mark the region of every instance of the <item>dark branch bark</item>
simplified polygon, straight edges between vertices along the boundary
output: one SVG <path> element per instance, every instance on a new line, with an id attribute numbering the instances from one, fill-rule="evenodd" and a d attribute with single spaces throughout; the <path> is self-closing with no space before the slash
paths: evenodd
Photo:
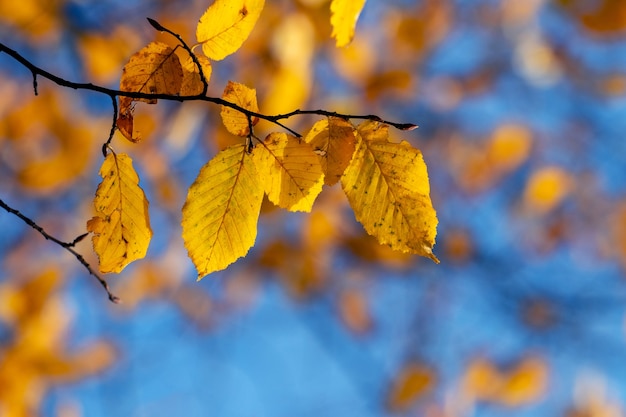
<path id="1" fill-rule="evenodd" d="M 400 130 L 411 130 L 417 128 L 417 125 L 409 123 L 398 123 L 386 120 L 374 115 L 352 115 L 322 110 L 295 110 L 289 113 L 277 115 L 268 115 L 252 111 L 218 97 L 206 96 L 206 82 L 204 92 L 193 96 L 181 96 L 168 94 L 132 92 L 111 89 L 89 83 L 78 83 L 69 81 L 50 73 L 35 65 L 16 51 L 0 43 L 0 52 L 4 52 L 30 70 L 35 81 L 37 76 L 41 76 L 61 86 L 78 90 L 85 90 L 92 91 L 107 95 L 113 98 L 118 97 L 127 97 L 135 99 L 153 99 L 183 102 L 188 101 L 203 101 L 221 105 L 234 109 L 248 116 L 266 120 L 277 125 L 298 137 L 302 136 L 279 121 L 298 115 L 307 115 L 332 116 L 347 119 L 374 120 L 392 126 Z M 194 62 L 199 66 L 199 62 L 194 57 Z M 183 44 L 186 49 L 191 50 Z M 192 58 L 196 55 L 191 54 Z"/>
<path id="2" fill-rule="evenodd" d="M 94 276 L 106 291 L 108 296 L 109 300 L 115 303 L 119 303 L 120 299 L 112 293 L 107 282 L 96 273 L 82 255 L 74 250 L 74 246 L 88 235 L 87 233 L 79 236 L 71 242 L 65 242 L 47 233 L 44 229 L 31 219 L 23 214 L 18 210 L 13 208 L 0 199 L 0 207 L 9 213 L 14 215 L 42 235 L 45 239 L 53 242 L 60 246 L 72 254 L 84 267 L 88 271 L 90 275 Z"/>

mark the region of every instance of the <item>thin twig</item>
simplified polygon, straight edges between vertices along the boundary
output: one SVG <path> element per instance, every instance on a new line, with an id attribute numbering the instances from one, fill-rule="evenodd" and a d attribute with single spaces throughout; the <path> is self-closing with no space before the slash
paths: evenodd
<path id="1" fill-rule="evenodd" d="M 111 89 L 89 83 L 79 83 L 66 80 L 40 68 L 32 63 L 16 51 L 0 42 L 0 51 L 10 56 L 32 72 L 34 79 L 38 75 L 50 80 L 60 86 L 80 90 L 85 90 L 97 92 L 113 97 L 128 97 L 134 99 L 143 99 L 176 101 L 180 102 L 191 101 L 203 101 L 225 106 L 252 117 L 257 117 L 277 125 L 298 137 L 302 136 L 279 121 L 293 116 L 310 114 L 324 116 L 331 116 L 348 119 L 372 120 L 387 124 L 401 130 L 413 130 L 418 126 L 411 123 L 398 123 L 386 120 L 374 115 L 352 115 L 322 110 L 295 110 L 289 113 L 275 115 L 271 115 L 255 112 L 218 97 L 205 96 L 205 92 L 192 96 L 183 96 L 159 93 L 153 93 L 133 92 Z M 199 65 L 197 59 L 193 61 Z"/>
<path id="2" fill-rule="evenodd" d="M 200 78 L 203 85 L 203 91 L 198 95 L 205 96 L 208 89 L 208 83 L 201 65 L 196 55 L 180 35 L 166 28 L 159 23 L 155 19 L 147 18 L 148 21 L 156 30 L 168 33 L 176 38 L 189 55 L 198 69 Z"/>
<path id="3" fill-rule="evenodd" d="M 46 239 L 55 243 L 69 252 L 83 265 L 90 275 L 94 276 L 106 291 L 108 296 L 109 300 L 115 303 L 119 303 L 120 299 L 112 293 L 107 282 L 96 273 L 82 255 L 75 251 L 74 246 L 81 240 L 89 234 L 84 234 L 79 236 L 71 242 L 64 242 L 46 232 L 44 229 L 31 219 L 23 214 L 18 210 L 13 208 L 0 199 L 0 206 L 9 213 L 14 215 L 19 218 L 25 223 L 38 232 Z"/>

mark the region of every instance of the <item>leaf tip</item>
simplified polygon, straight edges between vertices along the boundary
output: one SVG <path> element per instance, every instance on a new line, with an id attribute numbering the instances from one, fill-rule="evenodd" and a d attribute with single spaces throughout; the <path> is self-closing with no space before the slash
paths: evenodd
<path id="1" fill-rule="evenodd" d="M 434 254 L 431 247 L 424 245 L 423 244 L 423 249 L 426 254 L 426 256 L 436 263 L 436 264 L 440 264 L 440 262 L 439 260 Z"/>

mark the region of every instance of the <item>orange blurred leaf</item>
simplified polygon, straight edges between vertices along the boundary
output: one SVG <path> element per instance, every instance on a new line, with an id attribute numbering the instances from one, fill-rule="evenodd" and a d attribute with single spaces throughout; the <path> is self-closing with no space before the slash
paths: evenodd
<path id="1" fill-rule="evenodd" d="M 372 326 L 372 318 L 369 309 L 368 302 L 365 292 L 355 289 L 346 289 L 340 293 L 338 301 L 339 312 L 341 318 L 348 328 L 355 333 L 362 334 L 370 330 Z"/>
<path id="2" fill-rule="evenodd" d="M 395 378 L 388 399 L 388 406 L 392 412 L 405 412 L 419 400 L 425 396 L 434 386 L 436 382 L 436 376 L 433 370 L 423 364 L 413 362 L 406 365 Z"/>

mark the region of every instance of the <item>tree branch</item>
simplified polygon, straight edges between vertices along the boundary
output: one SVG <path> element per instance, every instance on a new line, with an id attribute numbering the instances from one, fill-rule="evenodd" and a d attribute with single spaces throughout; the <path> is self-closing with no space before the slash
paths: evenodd
<path id="1" fill-rule="evenodd" d="M 322 116 L 330 116 L 348 119 L 372 120 L 387 124 L 400 130 L 413 130 L 418 126 L 411 123 L 399 123 L 385 120 L 375 115 L 352 115 L 322 110 L 295 110 L 289 113 L 275 115 L 271 115 L 255 112 L 218 97 L 206 96 L 206 91 L 194 96 L 185 96 L 157 93 L 151 93 L 133 92 L 111 89 L 89 83 L 80 83 L 69 81 L 50 73 L 35 65 L 16 51 L 0 42 L 0 51 L 8 55 L 30 70 L 33 76 L 36 94 L 36 77 L 41 76 L 60 86 L 80 90 L 92 91 L 107 95 L 113 98 L 118 97 L 128 97 L 134 99 L 144 99 L 176 101 L 180 102 L 191 101 L 203 101 L 231 108 L 251 117 L 256 117 L 273 123 L 298 137 L 302 136 L 279 121 L 298 115 L 312 114 Z M 195 64 L 200 66 L 193 52 L 191 55 Z M 183 47 L 190 52 L 190 48 L 183 43 Z M 168 34 L 174 32 L 167 30 Z M 161 29 L 166 29 L 159 25 Z"/>
<path id="2" fill-rule="evenodd" d="M 0 199 L 0 207 L 9 213 L 14 215 L 19 218 L 25 223 L 38 232 L 46 239 L 55 243 L 69 252 L 83 265 L 90 275 L 94 276 L 106 291 L 108 296 L 109 300 L 115 303 L 119 303 L 120 299 L 112 293 L 107 282 L 96 273 L 82 255 L 74 250 L 75 245 L 87 236 L 88 236 L 88 232 L 79 236 L 71 242 L 65 242 L 58 239 L 48 233 L 40 226 L 31 219 L 20 212 L 20 211 L 13 208 Z"/>

